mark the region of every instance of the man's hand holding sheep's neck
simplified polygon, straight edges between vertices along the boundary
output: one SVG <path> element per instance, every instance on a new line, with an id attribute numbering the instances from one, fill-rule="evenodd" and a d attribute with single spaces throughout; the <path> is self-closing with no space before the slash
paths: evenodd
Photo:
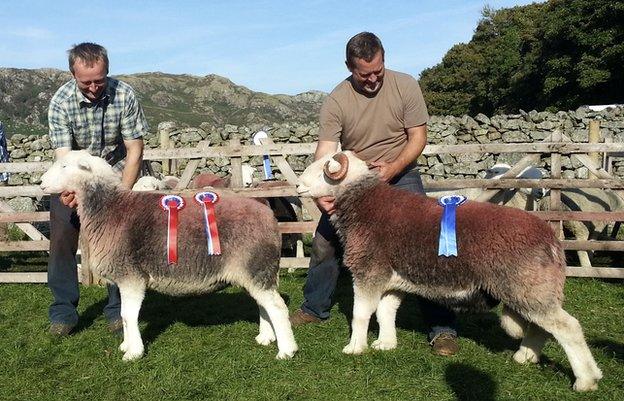
<path id="1" fill-rule="evenodd" d="M 131 140 L 123 140 L 127 151 L 126 160 L 122 174 L 121 188 L 131 190 L 133 185 L 137 180 L 140 172 L 140 168 L 142 160 L 144 144 L 142 138 Z M 74 209 L 78 204 L 78 202 L 73 191 L 64 191 L 59 197 L 61 202 L 66 206 Z M 55 159 L 58 160 L 69 153 L 71 149 L 67 147 L 55 149 Z"/>

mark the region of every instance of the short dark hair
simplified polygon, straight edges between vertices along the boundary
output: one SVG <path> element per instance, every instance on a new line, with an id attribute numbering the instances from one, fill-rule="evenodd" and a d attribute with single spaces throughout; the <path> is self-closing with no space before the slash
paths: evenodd
<path id="1" fill-rule="evenodd" d="M 86 42 L 73 46 L 68 52 L 69 69 L 74 74 L 74 65 L 77 60 L 80 60 L 88 66 L 92 66 L 97 61 L 103 60 L 105 64 L 107 74 L 109 69 L 109 62 L 106 49 L 102 46 L 94 43 Z"/>
<path id="2" fill-rule="evenodd" d="M 382 59 L 384 58 L 385 52 L 380 39 L 374 34 L 370 32 L 361 32 L 351 38 L 346 45 L 346 61 L 349 68 L 353 68 L 355 65 L 355 58 L 362 59 L 369 62 L 381 51 Z"/>

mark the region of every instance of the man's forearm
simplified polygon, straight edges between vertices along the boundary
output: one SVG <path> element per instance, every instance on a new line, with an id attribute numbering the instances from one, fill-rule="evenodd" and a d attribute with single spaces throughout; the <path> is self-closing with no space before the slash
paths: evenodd
<path id="1" fill-rule="evenodd" d="M 143 143 L 142 139 L 133 140 L 123 141 L 127 152 L 125 166 L 122 172 L 122 186 L 127 189 L 131 189 L 138 178 L 140 171 L 143 155 Z"/>
<path id="2" fill-rule="evenodd" d="M 427 137 L 426 125 L 415 127 L 408 129 L 408 141 L 393 163 L 398 171 L 402 171 L 416 160 L 422 153 L 426 145 Z"/>
<path id="3" fill-rule="evenodd" d="M 142 159 L 140 158 L 131 160 L 127 157 L 124 168 L 122 172 L 122 186 L 127 189 L 131 189 L 138 178 L 140 170 Z"/>

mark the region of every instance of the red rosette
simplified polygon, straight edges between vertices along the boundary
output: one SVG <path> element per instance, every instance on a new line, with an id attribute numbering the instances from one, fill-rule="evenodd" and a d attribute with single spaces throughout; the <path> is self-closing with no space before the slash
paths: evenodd
<path id="1" fill-rule="evenodd" d="M 178 216 L 178 211 L 184 208 L 185 204 L 183 198 L 177 195 L 163 195 L 160 200 L 160 205 L 168 214 L 167 223 L 168 221 L 167 234 L 167 258 L 168 264 L 176 264 L 178 260 L 177 249 L 177 238 Z"/>
<path id="2" fill-rule="evenodd" d="M 221 250 L 219 236 L 214 205 L 219 201 L 219 195 L 210 191 L 200 192 L 195 195 L 195 201 L 203 207 L 204 217 L 204 225 L 207 241 L 208 255 L 221 255 Z"/>

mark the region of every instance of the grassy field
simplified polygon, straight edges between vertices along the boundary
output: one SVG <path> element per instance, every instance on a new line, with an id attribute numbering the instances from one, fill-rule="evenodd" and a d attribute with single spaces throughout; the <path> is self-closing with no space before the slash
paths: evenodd
<path id="1" fill-rule="evenodd" d="M 240 289 L 234 288 L 201 297 L 173 298 L 149 292 L 143 307 L 140 320 L 147 355 L 139 361 L 124 364 L 117 348 L 121 341 L 108 332 L 102 311 L 106 294 L 102 287 L 82 287 L 81 320 L 77 332 L 67 339 L 52 339 L 47 333 L 47 307 L 52 297 L 44 285 L 0 285 L 0 400 L 332 400 L 624 400 L 624 283 L 585 279 L 569 279 L 566 286 L 566 309 L 581 321 L 591 348 L 605 375 L 598 391 L 590 394 L 578 394 L 572 391 L 572 373 L 561 347 L 549 341 L 540 365 L 524 366 L 513 363 L 512 355 L 518 343 L 506 336 L 498 324 L 496 313 L 462 316 L 460 320 L 461 352 L 453 357 L 439 357 L 431 354 L 416 303 L 408 296 L 398 313 L 399 348 L 388 352 L 370 351 L 361 356 L 345 356 L 340 349 L 348 342 L 352 297 L 348 276 L 340 281 L 332 318 L 323 324 L 295 328 L 295 336 L 301 349 L 293 360 L 275 361 L 276 346 L 262 347 L 255 343 L 257 311 L 255 303 Z M 298 272 L 281 276 L 280 291 L 293 311 L 301 303 L 305 272 Z M 377 328 L 372 323 L 370 339 Z"/>

